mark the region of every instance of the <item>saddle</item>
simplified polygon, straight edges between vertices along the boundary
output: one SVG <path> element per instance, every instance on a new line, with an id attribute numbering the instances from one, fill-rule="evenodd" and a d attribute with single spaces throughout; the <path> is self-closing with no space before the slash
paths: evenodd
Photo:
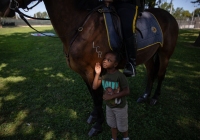
<path id="1" fill-rule="evenodd" d="M 102 10 L 103 15 L 105 23 L 107 35 L 109 46 L 111 50 L 115 51 L 119 51 L 123 48 L 121 48 L 123 45 L 123 39 L 121 29 L 121 24 L 120 19 L 115 10 L 113 6 L 109 7 L 103 6 L 101 10 Z"/>
<path id="2" fill-rule="evenodd" d="M 136 31 L 137 49 L 139 50 L 144 49 L 158 43 L 160 43 L 162 47 L 163 41 L 163 36 L 161 28 L 156 18 L 149 12 L 145 12 L 147 11 L 143 12 L 142 12 L 140 16 L 137 20 L 136 27 Z M 113 7 L 108 7 L 104 6 L 106 7 L 102 7 L 102 12 L 104 16 L 105 26 L 106 24 L 107 36 L 109 44 L 111 50 L 116 51 L 122 51 L 123 49 L 123 38 L 121 30 L 121 26 L 120 19 L 117 14 Z"/>

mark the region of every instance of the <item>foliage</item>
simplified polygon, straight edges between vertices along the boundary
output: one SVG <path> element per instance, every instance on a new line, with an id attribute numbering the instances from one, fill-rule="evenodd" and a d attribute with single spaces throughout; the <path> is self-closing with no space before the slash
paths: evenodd
<path id="1" fill-rule="evenodd" d="M 171 4 L 166 2 L 162 3 L 160 6 L 160 8 L 165 10 L 167 11 L 170 12 L 170 9 L 171 9 Z M 173 11 L 174 11 L 174 7 L 173 7 Z M 172 5 L 173 6 L 173 5 Z"/>
<path id="2" fill-rule="evenodd" d="M 61 40 L 47 37 L 37 37 L 29 35 L 34 31 L 32 29 L 24 27 L 18 27 L 16 28 L 1 28 L 0 31 L 0 139 L 3 140 L 103 140 L 110 139 L 111 135 L 110 129 L 105 122 L 103 125 L 103 132 L 95 137 L 89 138 L 87 134 L 92 126 L 86 123 L 86 120 L 93 108 L 92 98 L 89 93 L 87 88 L 80 76 L 73 71 L 66 65 L 65 56 L 62 50 L 62 46 Z M 129 135 L 131 139 L 138 140 L 195 140 L 200 139 L 200 112 L 199 107 L 200 97 L 199 92 L 200 80 L 200 57 L 199 53 L 200 49 L 192 46 L 191 45 L 197 37 L 200 30 L 180 30 L 177 46 L 168 66 L 159 101 L 156 106 L 150 106 L 148 102 L 144 104 L 137 104 L 135 100 L 142 94 L 144 90 L 146 70 L 143 65 L 137 66 L 137 76 L 133 78 L 128 78 L 131 94 L 127 97 L 129 108 Z M 55 32 L 51 27 L 37 27 L 37 29 L 43 32 Z M 117 136 L 122 139 L 121 135 Z M 105 105 L 102 107 L 105 109 Z"/>
<path id="3" fill-rule="evenodd" d="M 198 8 L 194 10 L 194 17 L 200 17 L 200 8 Z"/>
<path id="4" fill-rule="evenodd" d="M 154 8 L 156 4 L 156 0 L 146 0 L 145 2 L 148 6 L 148 8 Z"/>
<path id="5" fill-rule="evenodd" d="M 184 11 L 186 10 L 183 10 L 183 8 L 177 7 L 175 11 L 173 12 L 173 16 L 177 19 L 183 19 L 181 20 L 185 19 L 193 17 L 192 16 L 188 10 Z"/>
<path id="6" fill-rule="evenodd" d="M 49 18 L 48 13 L 46 12 L 38 12 L 34 14 L 34 17 L 37 18 Z"/>
<path id="7" fill-rule="evenodd" d="M 200 5 L 200 0 L 197 0 L 193 1 L 190 2 L 194 3 L 199 3 Z"/>

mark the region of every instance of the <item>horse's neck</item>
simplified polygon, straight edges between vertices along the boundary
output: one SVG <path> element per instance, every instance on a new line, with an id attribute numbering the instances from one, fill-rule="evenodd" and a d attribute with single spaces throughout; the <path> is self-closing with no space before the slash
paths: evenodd
<path id="1" fill-rule="evenodd" d="M 44 0 L 44 3 L 45 5 L 50 18 L 53 26 L 55 30 L 60 37 L 64 44 L 69 44 L 70 41 L 73 37 L 79 26 L 81 26 L 85 16 L 86 16 L 87 12 L 81 11 L 77 9 L 74 5 L 73 0 Z"/>

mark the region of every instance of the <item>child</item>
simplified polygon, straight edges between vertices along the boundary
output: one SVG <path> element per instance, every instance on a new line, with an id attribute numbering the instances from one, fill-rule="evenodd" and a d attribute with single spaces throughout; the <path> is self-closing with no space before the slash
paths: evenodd
<path id="1" fill-rule="evenodd" d="M 128 82 L 124 74 L 123 74 L 116 68 L 120 60 L 118 54 L 115 52 L 108 52 L 105 56 L 105 57 L 102 64 L 103 68 L 106 69 L 106 74 L 101 77 L 100 76 L 101 71 L 101 67 L 100 63 L 96 63 L 95 68 L 95 73 L 96 71 L 95 77 L 93 83 L 93 87 L 94 91 L 96 89 L 102 84 L 104 91 L 103 99 L 105 100 L 106 106 L 106 117 L 107 123 L 111 128 L 112 135 L 112 139 L 110 140 L 116 140 L 117 138 L 117 132 L 119 131 L 123 133 L 123 140 L 129 140 L 128 133 L 128 107 L 127 102 L 125 96 L 129 95 L 129 89 Z"/>

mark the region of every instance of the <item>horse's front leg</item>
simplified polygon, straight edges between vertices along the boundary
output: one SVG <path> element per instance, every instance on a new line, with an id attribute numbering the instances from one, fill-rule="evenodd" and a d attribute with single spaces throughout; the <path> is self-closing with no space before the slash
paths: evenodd
<path id="1" fill-rule="evenodd" d="M 93 71 L 91 71 L 86 73 L 86 77 L 85 75 L 83 78 L 87 86 L 92 98 L 93 102 L 93 110 L 90 115 L 88 119 L 87 118 L 87 123 L 92 124 L 94 123 L 93 127 L 91 129 L 88 134 L 90 137 L 93 136 L 94 136 L 100 133 L 103 129 L 102 130 L 102 125 L 104 121 L 104 115 L 102 106 L 103 104 L 103 97 L 102 99 L 103 93 L 103 89 L 101 85 L 97 90 L 93 90 L 92 87 L 92 85 L 94 77 Z"/>
<path id="2" fill-rule="evenodd" d="M 102 106 L 103 102 L 102 95 L 103 97 L 103 92 L 102 87 L 101 87 L 96 90 L 92 90 L 91 87 L 87 87 L 90 88 L 90 93 L 93 100 L 93 106 L 94 104 L 93 110 L 90 115 L 88 119 L 87 118 L 87 123 L 91 124 L 95 123 L 91 129 L 88 134 L 90 137 L 93 136 L 94 136 L 100 133 L 103 129 L 102 130 L 102 125 L 104 121 L 104 115 Z"/>
<path id="3" fill-rule="evenodd" d="M 147 101 L 148 97 L 152 94 L 151 93 L 153 87 L 153 83 L 155 79 L 156 74 L 156 70 L 155 63 L 153 58 L 152 58 L 146 62 L 145 65 L 147 72 L 147 77 L 146 88 L 144 94 L 138 98 L 137 102 L 139 103 L 143 103 L 143 102 Z"/>
<path id="4" fill-rule="evenodd" d="M 102 125 L 104 121 L 104 115 L 102 106 L 103 98 L 102 100 L 103 93 L 102 88 L 98 88 L 97 90 L 93 90 L 91 93 L 91 94 L 93 101 L 94 107 L 92 112 L 89 117 L 87 121 L 89 124 L 94 123 L 95 123 L 91 129 L 88 134 L 90 137 L 93 136 L 94 136 L 100 133 L 103 129 L 102 130 Z"/>

